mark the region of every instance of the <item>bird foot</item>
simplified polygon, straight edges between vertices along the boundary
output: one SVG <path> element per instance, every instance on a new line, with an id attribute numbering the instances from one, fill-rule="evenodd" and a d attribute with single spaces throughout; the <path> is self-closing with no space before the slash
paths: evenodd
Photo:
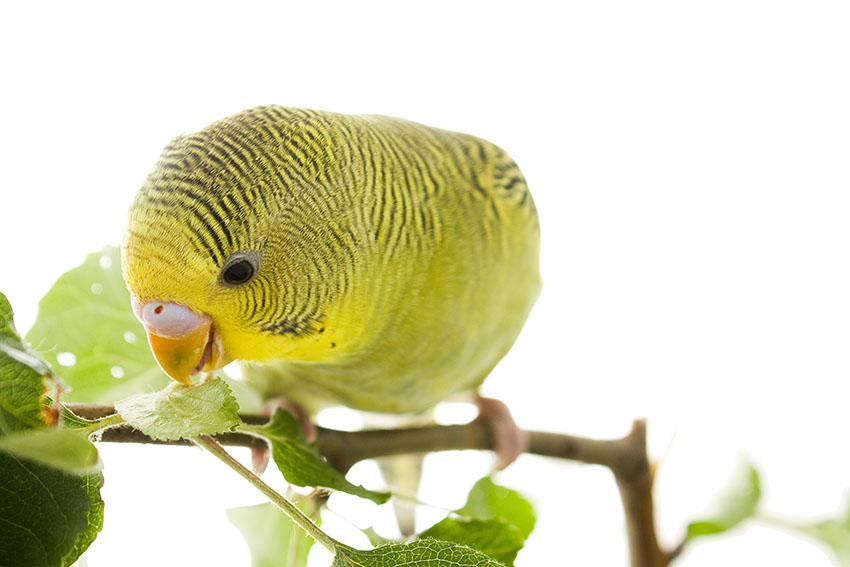
<path id="1" fill-rule="evenodd" d="M 520 454 L 526 451 L 529 442 L 527 433 L 518 427 L 506 405 L 500 400 L 475 395 L 474 402 L 479 412 L 477 420 L 485 421 L 490 428 L 493 440 L 495 460 L 494 465 L 497 470 L 502 470 L 515 461 Z"/>
<path id="2" fill-rule="evenodd" d="M 283 409 L 293 415 L 299 423 L 306 441 L 310 443 L 316 440 L 317 436 L 317 430 L 315 426 L 311 421 L 309 413 L 300 405 L 285 397 L 277 397 L 271 399 L 266 402 L 260 414 L 265 416 L 272 417 L 278 408 Z M 255 474 L 260 475 L 264 472 L 268 465 L 270 457 L 270 452 L 268 448 L 256 449 L 258 448 L 251 449 L 252 459 L 252 468 Z"/>

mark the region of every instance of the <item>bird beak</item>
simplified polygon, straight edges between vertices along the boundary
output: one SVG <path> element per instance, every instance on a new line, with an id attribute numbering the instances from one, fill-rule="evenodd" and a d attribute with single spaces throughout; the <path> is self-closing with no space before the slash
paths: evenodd
<path id="1" fill-rule="evenodd" d="M 180 337 L 164 337 L 149 331 L 147 335 L 151 349 L 157 362 L 164 372 L 177 381 L 187 385 L 192 385 L 190 376 L 201 370 L 205 371 L 211 369 L 210 361 L 202 361 L 210 339 L 211 323 L 206 323 L 192 332 Z"/>
<path id="2" fill-rule="evenodd" d="M 225 363 L 220 338 L 213 327 L 211 318 L 205 314 L 199 314 L 177 303 L 165 302 L 151 302 L 141 305 L 132 297 L 133 309 L 145 328 L 151 349 L 157 362 L 164 372 L 173 379 L 186 385 L 192 385 L 190 377 L 199 371 L 211 371 L 222 367 Z"/>

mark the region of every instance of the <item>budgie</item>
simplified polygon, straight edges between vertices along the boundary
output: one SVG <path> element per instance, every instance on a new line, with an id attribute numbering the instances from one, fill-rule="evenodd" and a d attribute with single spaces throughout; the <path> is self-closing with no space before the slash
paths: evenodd
<path id="1" fill-rule="evenodd" d="M 284 396 L 312 412 L 333 404 L 370 412 L 416 415 L 457 394 L 475 391 L 515 341 L 539 293 L 539 223 L 534 203 L 518 166 L 500 147 L 473 136 L 430 127 L 406 120 L 375 115 L 350 115 L 269 105 L 247 110 L 216 122 L 194 134 L 179 136 L 168 144 L 131 205 L 122 251 L 122 268 L 135 313 L 144 326 L 157 363 L 175 380 L 189 384 L 194 373 L 215 370 L 234 360 L 245 363 L 244 376 L 269 396 Z M 506 427 L 495 426 L 497 447 L 507 463 L 521 450 Z"/>

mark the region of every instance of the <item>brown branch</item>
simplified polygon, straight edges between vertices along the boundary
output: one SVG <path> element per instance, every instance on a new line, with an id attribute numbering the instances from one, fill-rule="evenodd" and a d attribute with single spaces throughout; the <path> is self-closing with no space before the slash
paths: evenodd
<path id="1" fill-rule="evenodd" d="M 627 534 L 629 543 L 631 567 L 663 567 L 668 565 L 668 555 L 659 546 L 655 530 L 654 505 L 652 494 L 653 477 L 646 450 L 646 421 L 636 420 L 630 433 L 623 439 L 626 450 L 631 452 L 631 456 L 625 459 L 625 466 L 612 468 L 620 493 L 625 513 Z"/>
<path id="2" fill-rule="evenodd" d="M 629 546 L 631 567 L 666 567 L 677 553 L 662 551 L 656 537 L 652 491 L 653 477 L 646 449 L 646 422 L 638 419 L 629 434 L 621 439 L 599 440 L 563 434 L 528 431 L 529 445 L 526 453 L 606 466 L 613 472 L 623 503 Z M 336 468 L 344 472 L 361 460 L 390 455 L 468 449 L 491 450 L 494 445 L 487 422 L 477 420 L 465 425 L 433 426 L 406 429 L 368 430 L 351 432 L 317 427 L 317 440 L 320 453 Z M 100 441 L 189 445 L 188 441 L 156 441 L 127 425 L 123 425 L 103 430 Z M 265 448 L 265 442 L 257 437 L 240 433 L 225 433 L 215 437 L 222 445 Z M 66 404 L 76 414 L 91 420 L 114 414 L 112 405 Z M 244 423 L 264 424 L 268 418 L 256 415 L 242 415 Z"/>

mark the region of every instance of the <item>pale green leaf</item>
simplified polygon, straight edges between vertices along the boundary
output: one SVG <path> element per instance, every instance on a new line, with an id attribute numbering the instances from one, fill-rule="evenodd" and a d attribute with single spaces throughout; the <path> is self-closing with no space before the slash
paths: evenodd
<path id="1" fill-rule="evenodd" d="M 477 482 L 470 491 L 466 504 L 460 509 L 455 512 L 459 515 L 479 519 L 498 518 L 503 520 L 517 529 L 525 541 L 532 531 L 536 522 L 536 516 L 532 505 L 519 493 L 511 489 L 495 484 L 490 477 L 484 477 Z"/>
<path id="2" fill-rule="evenodd" d="M 344 546 L 338 547 L 332 567 L 397 567 L 403 565 L 414 567 L 505 567 L 481 552 L 459 544 L 431 539 L 421 539 L 406 543 L 396 543 L 378 547 L 371 550 L 358 550 Z"/>
<path id="3" fill-rule="evenodd" d="M 96 403 L 110 403 L 133 394 L 158 390 L 171 381 L 158 367 L 150 351 L 144 330 L 133 314 L 130 305 L 130 297 L 121 274 L 119 248 L 107 247 L 100 251 L 89 255 L 82 265 L 63 274 L 40 301 L 37 320 L 26 338 L 53 367 L 58 369 L 71 389 L 62 400 Z"/>
<path id="4" fill-rule="evenodd" d="M 804 536 L 817 540 L 831 551 L 840 565 L 844 567 L 850 567 L 850 504 L 843 515 L 833 519 L 829 519 L 815 523 L 801 523 L 791 520 L 783 520 L 772 518 L 767 519 L 769 523 L 780 526 Z"/>
<path id="5" fill-rule="evenodd" d="M 154 439 L 161 440 L 173 440 L 195 437 L 199 435 L 214 435 L 232 430 L 241 423 L 238 413 L 239 408 L 227 385 L 223 380 L 216 378 L 189 387 L 172 381 L 164 390 L 149 394 L 140 394 L 115 403 L 116 410 L 126 422 Z"/>
<path id="6" fill-rule="evenodd" d="M 272 502 L 258 505 L 231 509 L 227 511 L 228 518 L 241 532 L 251 551 L 251 567 L 304 567 L 307 563 L 307 557 L 314 541 Z M 309 502 L 298 502 L 292 499 L 318 523 L 318 506 Z"/>
<path id="7" fill-rule="evenodd" d="M 478 550 L 508 566 L 512 565 L 519 551 L 523 546 L 526 539 L 518 529 L 501 518 L 480 519 L 460 518 L 449 517 L 436 524 L 418 536 L 420 538 L 430 538 L 462 544 Z"/>
<path id="8" fill-rule="evenodd" d="M 761 484 L 758 472 L 752 464 L 742 460 L 737 466 L 733 474 L 722 489 L 716 496 L 709 509 L 702 518 L 692 522 L 688 525 L 686 538 L 689 540 L 698 537 L 727 532 L 755 515 L 761 494 Z"/>
<path id="9" fill-rule="evenodd" d="M 387 538 L 381 535 L 372 527 L 361 529 L 361 531 L 369 540 L 371 544 L 375 547 L 393 542 L 393 540 Z"/>
<path id="10" fill-rule="evenodd" d="M 75 473 L 90 472 L 101 467 L 96 447 L 90 442 L 86 433 L 77 430 L 50 428 L 42 428 L 12 434 L 0 437 L 0 450 L 8 452 L 22 458 L 37 461 L 43 464 Z"/>
<path id="11" fill-rule="evenodd" d="M 229 376 L 223 371 L 220 371 L 215 374 L 224 380 L 230 388 L 232 394 L 236 399 L 239 405 L 240 409 L 243 413 L 262 413 L 264 405 L 264 400 L 258 389 L 242 380 L 236 379 Z"/>
<path id="12" fill-rule="evenodd" d="M 244 425 L 239 429 L 265 437 L 271 444 L 273 460 L 287 481 L 298 486 L 322 487 L 341 491 L 374 501 L 379 504 L 386 502 L 390 495 L 386 493 L 371 491 L 359 485 L 356 486 L 346 480 L 344 475 L 329 465 L 320 455 L 314 443 L 307 443 L 303 436 L 300 426 L 294 416 L 279 408 L 269 423 L 263 426 Z"/>
<path id="13" fill-rule="evenodd" d="M 844 519 L 829 520 L 808 526 L 800 526 L 795 529 L 802 533 L 818 540 L 828 547 L 842 566 L 846 567 L 850 567 L 850 513 Z"/>

